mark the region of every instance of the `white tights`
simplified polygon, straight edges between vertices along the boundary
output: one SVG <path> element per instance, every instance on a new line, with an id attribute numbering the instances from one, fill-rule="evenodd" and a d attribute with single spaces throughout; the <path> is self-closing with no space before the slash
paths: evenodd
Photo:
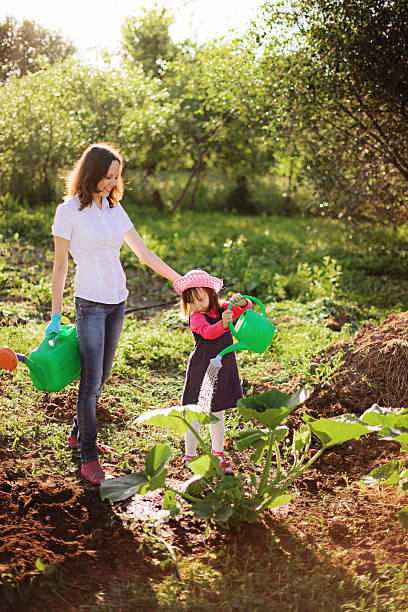
<path id="1" fill-rule="evenodd" d="M 224 411 L 220 411 L 213 414 L 218 418 L 219 421 L 209 424 L 209 428 L 212 444 L 212 450 L 219 452 L 223 452 L 224 442 Z M 185 435 L 185 456 L 196 456 L 197 452 L 197 440 L 193 433 L 189 429 Z M 197 418 L 191 424 L 197 433 L 199 433 L 201 426 Z"/>

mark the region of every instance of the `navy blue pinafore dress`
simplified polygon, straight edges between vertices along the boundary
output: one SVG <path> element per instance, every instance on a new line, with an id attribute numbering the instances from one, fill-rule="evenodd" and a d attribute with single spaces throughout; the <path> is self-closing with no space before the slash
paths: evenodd
<path id="1" fill-rule="evenodd" d="M 222 350 L 233 343 L 233 338 L 230 329 L 217 338 L 210 340 L 204 338 L 196 332 L 192 332 L 195 340 L 195 348 L 189 357 L 182 399 L 182 405 L 197 404 L 203 379 L 211 359 L 218 355 Z M 211 412 L 218 412 L 236 406 L 237 400 L 243 397 L 238 371 L 235 353 L 231 352 L 222 357 L 222 367 L 220 368 L 211 404 Z M 205 314 L 206 321 L 212 325 L 222 320 L 222 309 L 217 317 L 212 317 Z"/>

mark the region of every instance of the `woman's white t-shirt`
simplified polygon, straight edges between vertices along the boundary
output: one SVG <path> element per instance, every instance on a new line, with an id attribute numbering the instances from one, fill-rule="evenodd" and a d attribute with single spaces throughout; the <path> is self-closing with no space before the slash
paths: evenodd
<path id="1" fill-rule="evenodd" d="M 70 241 L 69 250 L 76 265 L 75 284 L 75 296 L 102 303 L 115 304 L 122 302 L 129 295 L 126 286 L 126 278 L 120 260 L 120 250 L 124 240 L 124 233 L 132 228 L 133 224 L 120 204 L 110 209 L 108 199 L 102 198 L 101 210 L 94 202 L 89 206 L 79 211 L 80 203 L 76 197 L 59 205 L 56 211 L 52 231 L 54 235 Z"/>

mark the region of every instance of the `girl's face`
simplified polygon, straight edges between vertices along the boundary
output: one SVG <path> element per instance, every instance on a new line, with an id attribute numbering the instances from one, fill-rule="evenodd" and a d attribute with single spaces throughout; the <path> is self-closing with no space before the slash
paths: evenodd
<path id="1" fill-rule="evenodd" d="M 193 297 L 193 302 L 189 302 L 189 309 L 191 313 L 196 312 L 204 314 L 204 313 L 208 312 L 209 304 L 209 296 L 207 292 L 202 288 L 197 288 L 196 292 Z"/>
<path id="2" fill-rule="evenodd" d="M 98 193 L 96 195 L 98 199 L 104 197 L 108 197 L 113 188 L 116 186 L 117 180 L 119 176 L 120 170 L 120 166 L 118 160 L 113 160 L 111 164 L 105 177 L 104 177 L 97 183 Z"/>

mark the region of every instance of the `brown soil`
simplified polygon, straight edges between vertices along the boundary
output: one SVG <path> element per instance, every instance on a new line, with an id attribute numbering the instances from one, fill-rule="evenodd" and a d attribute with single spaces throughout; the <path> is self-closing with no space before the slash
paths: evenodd
<path id="1" fill-rule="evenodd" d="M 260 522 L 237 531 L 205 533 L 205 525 L 185 514 L 166 523 L 160 520 L 161 492 L 155 492 L 127 507 L 127 514 L 123 520 L 124 505 L 117 504 L 113 511 L 109 503 L 101 501 L 98 488 L 81 481 L 79 472 L 70 479 L 60 475 L 41 477 L 32 476 L 35 454 L 18 455 L 0 443 L 0 569 L 9 576 L 0 593 L 0 610 L 78 610 L 83 606 L 96 606 L 97 593 L 108 590 L 112 577 L 124 585 L 131 579 L 144 582 L 167 572 L 154 559 L 144 537 L 149 520 L 156 519 L 156 532 L 183 557 L 190 556 L 207 558 L 209 551 L 252 549 L 260 557 L 268 559 L 271 534 L 278 541 L 283 561 L 298 556 L 312 567 L 323 566 L 331 580 L 345 580 L 351 573 L 376 577 L 378 563 L 403 564 L 408 557 L 408 532 L 403 530 L 395 514 L 407 504 L 406 496 L 395 487 L 362 486 L 359 481 L 375 467 L 391 459 L 406 458 L 397 443 L 377 440 L 375 433 L 328 450 L 296 484 L 291 503 L 286 507 L 266 513 Z M 391 317 L 378 329 L 368 326 L 360 330 L 352 341 L 333 345 L 322 359 L 327 361 L 343 349 L 345 363 L 329 384 L 316 388 L 310 398 L 287 419 L 290 427 L 298 426 L 304 411 L 315 417 L 329 417 L 348 412 L 360 414 L 374 403 L 396 407 L 407 406 L 408 353 L 405 339 L 408 326 L 408 313 Z M 45 394 L 40 406 L 51 418 L 71 420 L 65 408 L 74 409 L 75 397 L 68 394 Z M 231 441 L 227 439 L 227 448 L 234 467 L 247 473 L 255 470 L 248 456 L 236 454 Z M 174 481 L 187 479 L 173 458 L 169 475 Z M 50 568 L 41 576 L 36 563 L 38 559 Z M 109 405 L 101 403 L 102 417 L 109 420 Z M 266 390 L 267 385 L 249 381 L 256 391 Z M 236 563 L 239 570 L 241 561 L 237 554 Z"/>

